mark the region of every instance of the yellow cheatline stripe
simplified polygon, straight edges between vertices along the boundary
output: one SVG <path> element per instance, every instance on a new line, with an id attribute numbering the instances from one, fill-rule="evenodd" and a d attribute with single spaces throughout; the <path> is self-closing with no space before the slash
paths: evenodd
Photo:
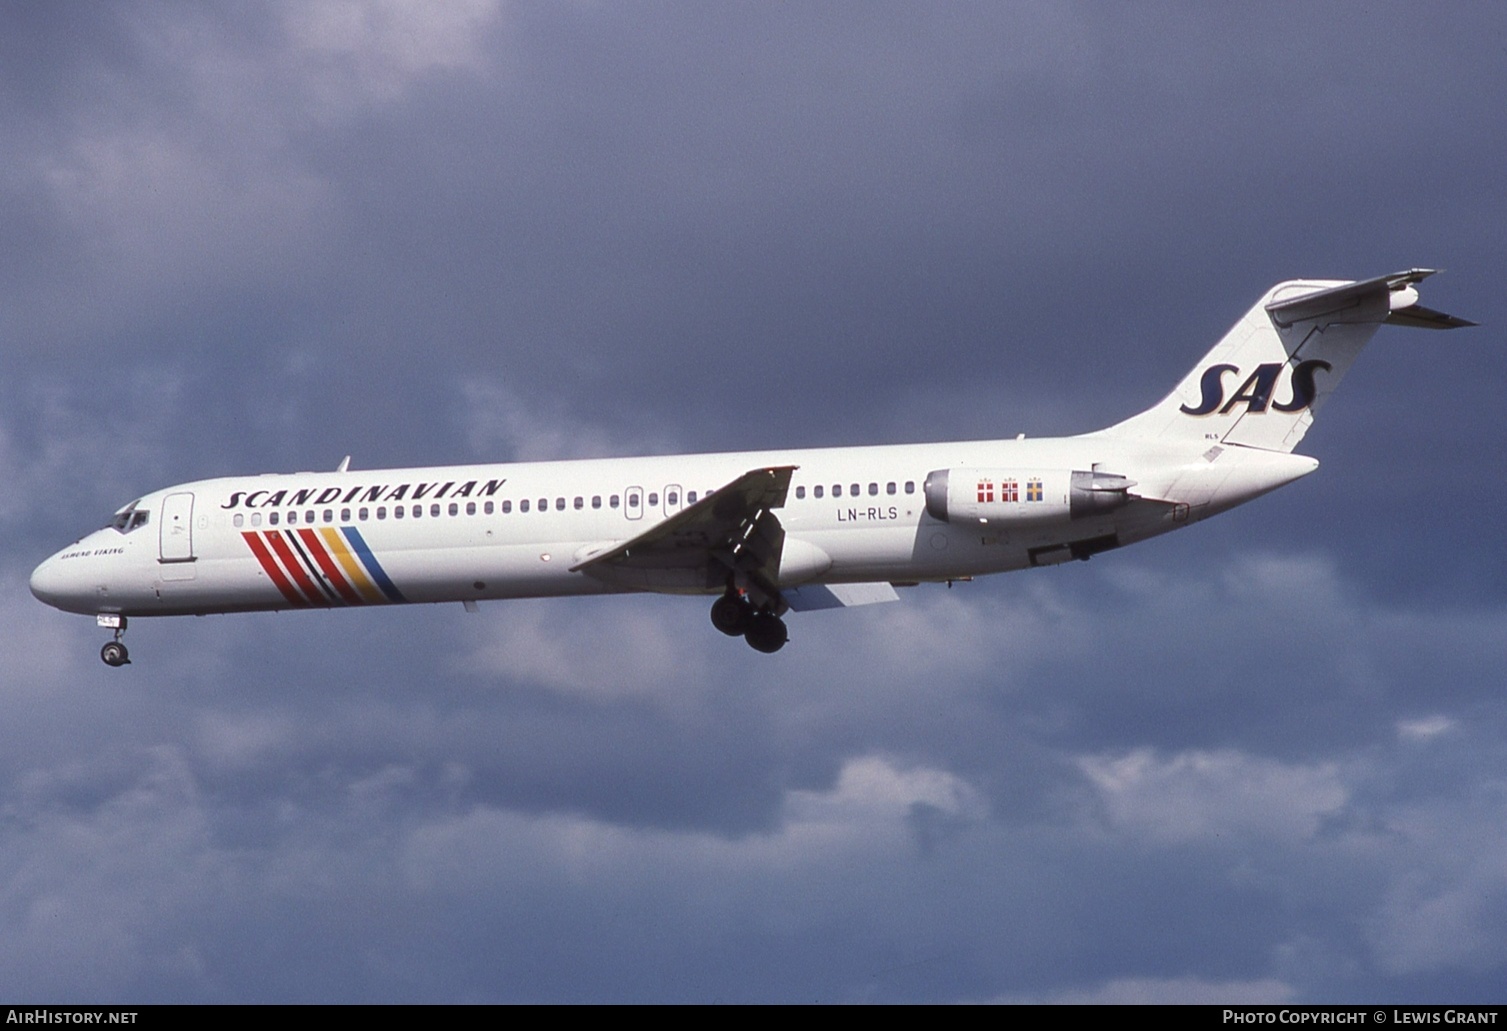
<path id="1" fill-rule="evenodd" d="M 319 527 L 320 535 L 360 593 L 369 602 L 380 603 L 386 600 L 366 573 L 355 556 L 351 553 L 340 534 L 333 527 Z"/>

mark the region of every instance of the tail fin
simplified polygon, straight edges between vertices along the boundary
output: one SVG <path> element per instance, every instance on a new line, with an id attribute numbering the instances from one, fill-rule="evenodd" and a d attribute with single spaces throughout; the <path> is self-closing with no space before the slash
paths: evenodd
<path id="1" fill-rule="evenodd" d="M 1357 282 L 1297 280 L 1277 284 L 1245 315 L 1164 400 L 1150 409 L 1101 432 L 1108 435 L 1171 440 L 1210 440 L 1290 453 L 1306 433 L 1318 408 L 1326 401 L 1364 346 L 1383 322 L 1416 327 L 1446 329 L 1475 324 L 1419 306 L 1415 286 L 1435 270 L 1415 269 Z"/>

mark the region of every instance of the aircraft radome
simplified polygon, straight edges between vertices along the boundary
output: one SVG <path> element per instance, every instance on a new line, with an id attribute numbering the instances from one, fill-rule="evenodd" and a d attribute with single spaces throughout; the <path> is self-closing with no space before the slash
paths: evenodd
<path id="1" fill-rule="evenodd" d="M 305 608 L 481 600 L 639 592 L 713 596 L 713 626 L 767 653 L 786 644 L 785 612 L 895 600 L 897 586 L 949 581 L 1081 559 L 1195 523 L 1312 473 L 1318 462 L 1292 453 L 1362 348 L 1383 323 L 1441 329 L 1474 324 L 1421 306 L 1416 286 L 1433 271 L 1417 269 L 1361 281 L 1294 280 L 1272 287 L 1162 402 L 1114 426 L 1073 437 L 355 471 L 344 460 L 336 471 L 230 477 L 176 485 L 135 499 L 99 529 L 40 563 L 29 581 L 35 597 L 64 611 L 92 615 L 115 634 L 100 653 L 111 667 L 129 662 L 121 637 L 129 618 Z"/>

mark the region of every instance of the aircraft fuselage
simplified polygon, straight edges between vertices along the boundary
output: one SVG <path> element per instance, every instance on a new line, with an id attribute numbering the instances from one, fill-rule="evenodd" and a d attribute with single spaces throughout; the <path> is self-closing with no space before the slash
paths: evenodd
<path id="1" fill-rule="evenodd" d="M 785 612 L 895 600 L 895 586 L 959 579 L 1078 560 L 1178 528 L 1243 503 L 1313 471 L 1317 460 L 1292 453 L 1356 356 L 1382 323 L 1448 329 L 1471 323 L 1419 306 L 1416 284 L 1432 273 L 1417 269 L 1362 281 L 1291 281 L 1274 286 L 1159 404 L 1106 429 L 1082 436 L 378 470 L 275 474 L 196 481 L 148 494 L 120 510 L 110 524 L 46 559 L 31 576 L 33 594 L 58 609 L 93 615 L 116 636 L 101 652 L 111 666 L 128 662 L 120 637 L 128 618 L 247 611 L 638 592 L 719 595 L 710 612 L 716 628 L 767 652 L 786 643 Z"/>

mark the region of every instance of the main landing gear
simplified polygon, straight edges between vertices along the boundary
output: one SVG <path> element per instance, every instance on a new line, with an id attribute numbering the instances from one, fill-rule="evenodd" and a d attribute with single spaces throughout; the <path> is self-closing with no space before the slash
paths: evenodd
<path id="1" fill-rule="evenodd" d="M 734 590 L 730 590 L 713 603 L 710 613 L 712 623 L 720 631 L 729 636 L 743 636 L 750 646 L 763 653 L 772 653 L 781 649 L 788 641 L 788 631 L 782 619 L 768 608 L 756 608 L 741 594 Z"/>
<path id="2" fill-rule="evenodd" d="M 130 663 L 128 650 L 121 640 L 127 625 L 127 617 L 119 614 L 98 614 L 97 625 L 114 631 L 114 639 L 101 648 L 101 659 L 110 667 L 119 667 Z"/>

